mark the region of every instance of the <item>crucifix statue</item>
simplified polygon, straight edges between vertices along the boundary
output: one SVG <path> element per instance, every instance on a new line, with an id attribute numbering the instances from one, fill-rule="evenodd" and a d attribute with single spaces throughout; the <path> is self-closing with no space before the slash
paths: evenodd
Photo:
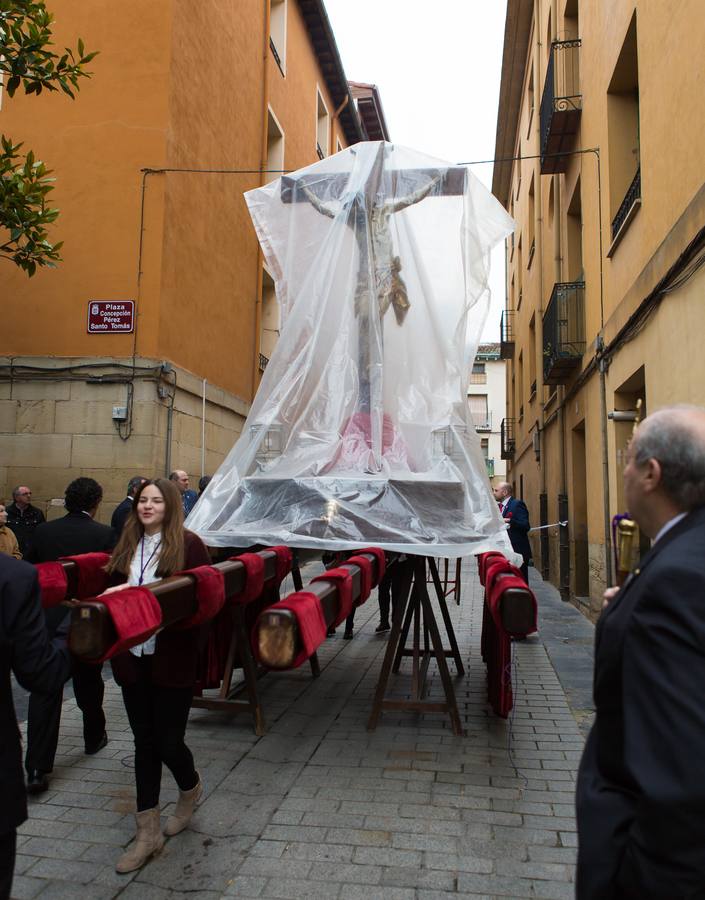
<path id="1" fill-rule="evenodd" d="M 397 324 L 401 326 L 411 306 L 406 285 L 401 275 L 401 259 L 395 252 L 391 222 L 393 215 L 433 195 L 463 194 L 465 170 L 460 168 L 385 170 L 385 158 L 393 150 L 393 146 L 379 141 L 374 155 L 362 164 L 365 168 L 354 177 L 349 174 L 316 175 L 313 179 L 289 176 L 282 179 L 281 194 L 282 202 L 307 202 L 323 216 L 343 221 L 353 231 L 358 249 L 358 262 L 354 301 L 355 315 L 358 321 L 358 362 L 359 384 L 358 411 L 369 416 L 373 469 L 381 471 L 383 407 L 383 319 L 389 308 L 393 308 Z M 413 188 L 405 196 L 396 197 L 396 190 L 400 182 Z"/>

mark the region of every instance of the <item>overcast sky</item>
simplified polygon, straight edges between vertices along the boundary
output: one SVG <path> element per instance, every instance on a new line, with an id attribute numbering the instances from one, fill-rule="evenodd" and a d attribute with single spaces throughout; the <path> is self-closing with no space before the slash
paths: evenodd
<path id="1" fill-rule="evenodd" d="M 348 79 L 377 84 L 392 141 L 454 163 L 493 158 L 506 3 L 502 0 L 377 0 L 324 0 Z M 499 341 L 499 319 L 504 303 L 504 247 L 496 249 L 492 263 L 492 307 L 482 340 Z M 473 173 L 490 189 L 492 165 L 472 166 Z"/>

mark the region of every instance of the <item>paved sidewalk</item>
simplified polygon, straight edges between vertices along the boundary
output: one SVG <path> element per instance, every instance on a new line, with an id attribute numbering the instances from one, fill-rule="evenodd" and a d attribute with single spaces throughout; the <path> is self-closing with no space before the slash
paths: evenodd
<path id="1" fill-rule="evenodd" d="M 445 716 L 384 713 L 376 732 L 365 731 L 385 644 L 384 637 L 374 635 L 378 607 L 374 599 L 358 611 L 354 641 L 342 641 L 342 629 L 320 649 L 322 676 L 314 681 L 307 666 L 261 680 L 269 733 L 257 739 L 247 717 L 194 710 L 187 737 L 207 789 L 190 829 L 167 842 L 164 852 L 137 874 L 118 876 L 113 864 L 132 834 L 133 783 L 131 738 L 118 688 L 110 681 L 105 692 L 110 744 L 96 757 L 83 756 L 80 714 L 72 699 L 64 703 L 58 760 L 48 793 L 31 802 L 29 820 L 20 830 L 14 897 L 146 900 L 189 895 L 207 900 L 224 897 L 348 900 L 447 900 L 470 897 L 571 898 L 576 836 L 573 809 L 574 778 L 584 740 L 579 727 L 588 721 L 592 626 L 531 570 L 544 624 L 540 635 L 515 644 L 515 708 L 510 721 L 495 718 L 485 704 L 485 671 L 479 654 L 482 596 L 473 561 L 464 566 L 463 604 L 450 608 L 467 674 L 455 682 L 466 736 L 454 737 Z M 170 775 L 165 772 L 162 805 L 167 814 L 177 794 Z M 440 680 L 433 664 L 429 672 L 430 695 L 441 695 Z M 397 675 L 400 691 L 408 679 Z"/>

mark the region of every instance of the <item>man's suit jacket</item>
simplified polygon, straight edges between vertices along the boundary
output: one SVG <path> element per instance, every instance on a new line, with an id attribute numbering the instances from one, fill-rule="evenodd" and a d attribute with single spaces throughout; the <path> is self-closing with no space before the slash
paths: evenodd
<path id="1" fill-rule="evenodd" d="M 673 900 L 705 897 L 705 778 L 702 761 L 705 755 L 705 508 L 700 508 L 682 519 L 654 545 L 601 616 L 596 628 L 594 691 L 596 717 L 580 765 L 576 798 L 579 838 L 577 900 L 608 900 L 625 897 L 646 900 Z"/>
<path id="2" fill-rule="evenodd" d="M 64 517 L 39 525 L 34 533 L 28 559 L 35 563 L 56 560 L 62 556 L 94 552 L 110 552 L 115 545 L 116 537 L 112 528 L 94 521 L 90 516 L 82 512 L 76 513 L 70 512 Z"/>
<path id="3" fill-rule="evenodd" d="M 516 498 L 511 497 L 502 509 L 502 517 L 509 516 L 511 520 L 508 532 L 511 545 L 515 552 L 521 555 L 525 563 L 531 558 L 532 553 L 528 535 L 530 528 L 528 509 L 523 501 Z"/>
<path id="4" fill-rule="evenodd" d="M 26 798 L 21 753 L 21 741 L 14 708 L 10 679 L 10 670 L 14 672 L 19 683 L 28 690 L 51 693 L 59 689 L 69 675 L 69 656 L 65 646 L 53 645 L 49 641 L 42 613 L 37 574 L 35 568 L 28 564 L 0 554 L 0 835 L 6 835 L 27 818 Z"/>
<path id="5" fill-rule="evenodd" d="M 114 531 L 117 539 L 119 538 L 125 523 L 126 518 L 133 507 L 133 498 L 127 496 L 115 509 L 111 518 L 111 526 Z"/>
<path id="6" fill-rule="evenodd" d="M 184 516 L 187 517 L 195 505 L 198 499 L 198 495 L 194 490 L 188 489 L 182 494 L 182 501 L 184 513 Z"/>

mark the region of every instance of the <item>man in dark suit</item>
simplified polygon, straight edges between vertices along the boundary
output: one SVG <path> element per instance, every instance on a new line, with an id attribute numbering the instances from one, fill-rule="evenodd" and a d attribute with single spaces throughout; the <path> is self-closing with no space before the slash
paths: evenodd
<path id="1" fill-rule="evenodd" d="M 134 497 L 147 479 L 143 476 L 133 476 L 128 483 L 126 498 L 115 508 L 111 518 L 111 526 L 115 533 L 116 539 L 120 537 L 126 518 L 133 506 Z"/>
<path id="2" fill-rule="evenodd" d="M 183 470 L 175 470 L 169 474 L 169 479 L 175 483 L 181 494 L 184 513 L 184 516 L 187 517 L 198 499 L 197 493 L 189 488 L 190 483 L 188 474 Z"/>
<path id="3" fill-rule="evenodd" d="M 508 533 L 511 544 L 515 552 L 521 555 L 523 562 L 519 570 L 528 586 L 528 564 L 532 554 L 530 543 L 528 537 L 530 526 L 528 510 L 524 502 L 511 496 L 511 484 L 503 482 L 492 490 L 500 508 L 500 512 L 508 526 Z"/>
<path id="4" fill-rule="evenodd" d="M 33 536 L 29 560 L 36 563 L 56 560 L 63 556 L 102 551 L 110 552 L 115 544 L 115 535 L 112 528 L 93 521 L 102 497 L 102 487 L 92 478 L 79 478 L 70 483 L 65 492 L 66 516 L 38 526 Z M 28 775 L 27 789 L 31 793 L 40 793 L 48 789 L 48 774 L 52 771 L 57 747 L 63 690 L 51 695 L 32 693 L 28 705 L 27 753 L 25 763 Z M 84 745 L 86 754 L 95 754 L 108 743 L 102 706 L 104 690 L 101 666 L 74 660 L 73 685 L 77 703 L 83 714 Z M 50 638 L 66 616 L 65 606 L 58 606 L 45 612 L 46 624 Z"/>
<path id="5" fill-rule="evenodd" d="M 699 761 L 705 757 L 705 496 L 705 407 L 673 407 L 655 412 L 639 426 L 630 445 L 624 476 L 625 498 L 631 516 L 654 543 L 620 589 L 609 588 L 596 631 L 594 693 L 596 716 L 580 765 L 576 798 L 579 844 L 576 893 L 578 900 L 633 898 L 641 900 L 694 900 L 705 897 L 705 783 Z"/>
<path id="6" fill-rule="evenodd" d="M 10 681 L 10 670 L 14 672 L 19 683 L 28 690 L 56 692 L 69 675 L 70 663 L 64 639 L 57 639 L 53 645 L 49 642 L 41 609 L 40 595 L 36 571 L 32 566 L 0 554 L 0 900 L 9 898 L 14 868 L 17 827 L 27 818 L 26 794 L 22 770 L 20 733 L 17 724 Z"/>

